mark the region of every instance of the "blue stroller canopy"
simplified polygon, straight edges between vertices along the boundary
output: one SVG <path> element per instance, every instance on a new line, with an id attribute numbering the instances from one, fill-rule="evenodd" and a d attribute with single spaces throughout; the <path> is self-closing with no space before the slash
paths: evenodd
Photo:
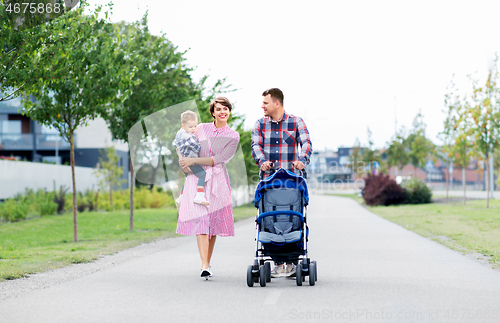
<path id="1" fill-rule="evenodd" d="M 278 188 L 285 188 L 296 189 L 300 190 L 301 194 L 305 199 L 307 205 L 309 201 L 308 189 L 307 186 L 306 181 L 303 177 L 283 168 L 279 168 L 276 172 L 266 179 L 259 182 L 256 189 L 255 193 L 254 202 L 255 207 L 258 207 L 258 203 L 261 199 L 263 195 L 263 191 L 267 189 Z"/>

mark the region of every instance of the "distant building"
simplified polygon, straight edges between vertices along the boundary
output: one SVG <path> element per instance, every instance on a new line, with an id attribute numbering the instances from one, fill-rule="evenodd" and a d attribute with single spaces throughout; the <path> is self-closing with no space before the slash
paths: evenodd
<path id="1" fill-rule="evenodd" d="M 328 149 L 324 151 L 315 151 L 311 158 L 311 162 L 309 166 L 309 171 L 314 179 L 319 183 L 352 183 L 366 176 L 370 172 L 377 172 L 377 165 L 368 166 L 363 170 L 363 174 L 358 175 L 356 167 L 350 165 L 353 147 L 340 147 L 337 152 Z M 446 185 L 446 181 L 449 175 L 450 181 L 450 187 L 461 188 L 462 182 L 462 170 L 455 167 L 450 170 L 446 163 L 442 159 L 438 159 L 435 163 L 429 160 L 426 164 L 424 168 L 415 167 L 411 165 L 404 166 L 403 169 L 398 169 L 397 175 L 405 177 L 408 176 L 416 177 L 422 180 L 432 187 L 439 189 L 444 189 Z M 477 160 L 472 160 L 470 164 L 466 167 L 465 174 L 467 189 L 480 190 L 485 190 L 484 169 L 480 168 Z M 395 166 L 387 170 L 388 175 L 395 180 L 396 177 Z M 387 157 L 382 149 L 382 162 L 386 162 Z M 494 180 L 496 185 L 497 179 Z"/>
<path id="2" fill-rule="evenodd" d="M 8 157 L 35 162 L 47 162 L 61 164 L 70 164 L 70 144 L 60 137 L 57 130 L 42 125 L 19 112 L 21 105 L 20 98 L 0 102 L 0 156 Z M 110 132 L 103 118 L 98 118 L 89 122 L 87 127 L 81 127 L 75 131 L 74 143 L 75 147 L 75 166 L 95 167 L 100 159 L 100 150 L 112 144 L 120 158 L 118 165 L 123 168 L 123 179 L 128 180 L 129 165 L 128 146 L 125 142 L 112 140 Z"/>
<path id="3" fill-rule="evenodd" d="M 312 176 L 320 183 L 332 183 L 336 181 L 347 182 L 352 181 L 352 169 L 348 166 L 349 160 L 349 148 L 340 148 L 336 153 L 332 150 L 318 151 L 314 151 L 311 160 L 309 167 Z"/>

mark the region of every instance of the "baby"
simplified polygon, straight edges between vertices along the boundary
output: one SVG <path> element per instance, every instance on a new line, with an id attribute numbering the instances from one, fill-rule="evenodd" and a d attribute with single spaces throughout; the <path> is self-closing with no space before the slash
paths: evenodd
<path id="1" fill-rule="evenodd" d="M 174 144 L 178 149 L 181 155 L 185 157 L 199 157 L 199 153 L 201 149 L 201 146 L 198 140 L 194 134 L 197 127 L 197 116 L 193 111 L 187 110 L 181 114 L 181 128 L 177 133 L 174 142 Z M 193 173 L 198 179 L 198 183 L 197 192 L 193 202 L 199 204 L 208 206 L 209 204 L 205 197 L 204 191 L 206 174 L 203 168 L 199 165 L 190 165 L 190 168 Z M 184 185 L 181 190 L 181 194 L 175 202 L 180 205 L 180 203 L 182 196 Z M 186 177 L 187 173 L 185 173 Z"/>

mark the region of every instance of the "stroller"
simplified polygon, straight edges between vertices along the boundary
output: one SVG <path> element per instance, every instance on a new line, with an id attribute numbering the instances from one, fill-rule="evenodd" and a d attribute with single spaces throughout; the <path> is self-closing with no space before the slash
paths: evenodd
<path id="1" fill-rule="evenodd" d="M 305 171 L 300 176 L 285 169 L 280 168 L 264 181 L 260 173 L 260 181 L 256 189 L 254 203 L 258 210 L 258 214 L 256 218 L 256 246 L 254 264 L 247 267 L 247 285 L 252 288 L 255 283 L 260 282 L 261 287 L 265 287 L 267 282 L 271 282 L 271 255 L 287 262 L 298 262 L 296 269 L 296 284 L 300 287 L 305 280 L 305 276 L 309 276 L 309 285 L 314 286 L 317 279 L 317 268 L 316 261 L 312 261 L 308 258 L 307 247 L 309 229 L 306 222 L 306 210 L 309 200 Z"/>

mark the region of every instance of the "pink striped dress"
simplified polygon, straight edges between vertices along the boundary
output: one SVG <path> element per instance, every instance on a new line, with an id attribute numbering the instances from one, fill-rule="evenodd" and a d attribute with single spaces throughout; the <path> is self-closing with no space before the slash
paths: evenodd
<path id="1" fill-rule="evenodd" d="M 229 176 L 225 166 L 235 154 L 239 143 L 239 134 L 228 126 L 216 128 L 213 122 L 200 124 L 195 134 L 201 145 L 200 157 L 213 157 L 214 163 L 214 167 L 201 165 L 206 171 L 205 195 L 210 204 L 209 207 L 193 203 L 196 192 L 198 178 L 192 173 L 188 174 L 185 183 L 180 207 L 177 227 L 176 232 L 183 235 L 190 235 L 207 234 L 211 236 L 217 235 L 222 236 L 234 236 L 234 224 L 232 210 L 232 202 Z"/>

